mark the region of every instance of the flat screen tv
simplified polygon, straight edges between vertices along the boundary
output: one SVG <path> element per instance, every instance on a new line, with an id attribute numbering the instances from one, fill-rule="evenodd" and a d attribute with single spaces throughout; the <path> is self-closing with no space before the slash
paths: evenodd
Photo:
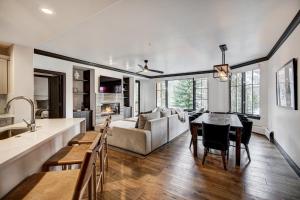
<path id="1" fill-rule="evenodd" d="M 99 92 L 102 93 L 121 93 L 122 91 L 122 83 L 121 79 L 119 79 L 111 77 L 104 76 L 100 76 L 99 81 Z"/>

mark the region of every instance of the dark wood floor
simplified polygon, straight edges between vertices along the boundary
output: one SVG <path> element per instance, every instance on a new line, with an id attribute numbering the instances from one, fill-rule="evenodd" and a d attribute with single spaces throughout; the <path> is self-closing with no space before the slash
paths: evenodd
<path id="1" fill-rule="evenodd" d="M 194 159 L 189 148 L 190 135 L 186 133 L 143 159 L 129 154 L 113 150 L 109 150 L 109 168 L 106 174 L 106 183 L 100 199 L 147 199 L 151 200 L 162 199 L 273 199 L 300 199 L 300 180 L 275 147 L 265 137 L 254 134 L 252 138 L 249 146 L 252 157 L 252 162 L 248 163 L 247 155 L 244 149 L 242 152 L 241 168 L 235 168 L 235 163 L 234 148 L 231 148 L 229 162 L 228 171 L 224 171 L 222 166 L 221 157 L 209 154 L 204 167 L 201 163 L 203 152 L 202 143 L 199 141 L 199 159 Z"/>

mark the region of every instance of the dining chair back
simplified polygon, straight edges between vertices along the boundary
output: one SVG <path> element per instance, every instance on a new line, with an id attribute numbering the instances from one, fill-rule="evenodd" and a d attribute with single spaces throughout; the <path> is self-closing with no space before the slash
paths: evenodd
<path id="1" fill-rule="evenodd" d="M 237 114 L 237 115 L 241 122 L 242 121 L 247 121 L 248 119 L 246 115 L 242 114 Z"/>
<path id="2" fill-rule="evenodd" d="M 205 148 L 202 164 L 204 165 L 205 159 L 209 151 L 209 149 L 213 149 L 220 150 L 221 152 L 223 164 L 224 169 L 227 170 L 227 168 L 225 156 L 226 154 L 228 159 L 229 147 L 229 135 L 230 125 L 220 125 L 210 124 L 203 122 L 202 123 L 202 132 L 203 136 L 202 141 Z"/>
<path id="3" fill-rule="evenodd" d="M 248 145 L 251 137 L 252 132 L 253 122 L 249 120 L 245 121 L 242 121 L 243 128 L 242 131 L 241 143 Z"/>
<path id="4" fill-rule="evenodd" d="M 208 124 L 203 122 L 202 124 L 202 128 L 203 140 L 202 140 L 204 147 L 209 148 L 211 148 L 219 150 L 224 150 L 224 151 L 228 150 L 229 146 L 229 133 L 230 125 L 222 125 Z"/>

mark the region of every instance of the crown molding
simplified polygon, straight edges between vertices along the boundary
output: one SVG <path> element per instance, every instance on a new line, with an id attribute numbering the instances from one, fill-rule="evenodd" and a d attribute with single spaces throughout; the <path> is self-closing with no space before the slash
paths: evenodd
<path id="1" fill-rule="evenodd" d="M 150 78 L 152 77 L 140 74 L 139 74 L 129 71 L 121 69 L 108 66 L 99 64 L 97 63 L 87 61 L 71 57 L 66 56 L 59 54 L 54 53 L 38 49 L 34 49 L 34 54 L 50 57 L 67 61 L 73 62 L 85 65 L 93 66 L 99 68 L 109 70 L 118 72 L 142 77 L 146 78 Z"/>
<path id="2" fill-rule="evenodd" d="M 269 59 L 273 56 L 276 52 L 287 39 L 296 28 L 299 25 L 300 21 L 300 11 L 299 9 L 296 15 L 285 30 L 284 32 L 275 44 L 266 57 Z"/>

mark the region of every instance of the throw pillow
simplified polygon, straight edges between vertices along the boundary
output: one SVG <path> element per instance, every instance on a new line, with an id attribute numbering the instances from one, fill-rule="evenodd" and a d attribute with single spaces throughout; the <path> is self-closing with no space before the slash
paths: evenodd
<path id="1" fill-rule="evenodd" d="M 180 114 L 184 112 L 185 111 L 181 108 L 175 108 L 176 114 Z"/>
<path id="2" fill-rule="evenodd" d="M 171 112 L 171 116 L 172 115 L 176 114 L 176 110 L 174 108 L 170 108 Z"/>
<path id="3" fill-rule="evenodd" d="M 162 118 L 163 117 L 167 117 L 171 115 L 171 110 L 166 109 L 166 110 L 160 112 Z"/>
<path id="4" fill-rule="evenodd" d="M 138 116 L 135 126 L 135 128 L 138 128 L 139 120 L 139 116 Z M 150 111 L 142 112 L 138 115 L 142 114 L 145 114 L 152 113 L 151 109 Z"/>
<path id="5" fill-rule="evenodd" d="M 154 113 L 144 114 L 140 114 L 139 117 L 138 128 L 140 129 L 144 129 L 146 122 L 153 119 L 157 119 L 160 118 L 160 112 L 152 112 Z"/>

